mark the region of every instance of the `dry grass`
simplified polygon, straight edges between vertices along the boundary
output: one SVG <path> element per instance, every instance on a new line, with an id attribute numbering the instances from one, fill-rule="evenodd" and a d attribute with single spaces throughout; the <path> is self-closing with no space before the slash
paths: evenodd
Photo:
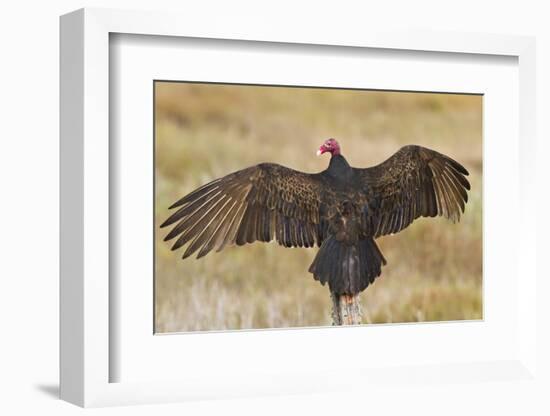
<path id="1" fill-rule="evenodd" d="M 169 244 L 162 241 L 166 231 L 157 227 L 169 214 L 167 207 L 180 197 L 202 184 L 233 171 L 264 161 L 274 162 L 308 172 L 326 169 L 328 157 L 316 158 L 314 153 L 325 138 L 332 137 L 339 139 L 345 156 L 352 165 L 365 167 L 381 162 L 403 145 L 413 143 L 433 148 L 458 160 L 469 169 L 472 189 L 464 217 L 458 225 L 441 219 L 421 219 L 397 235 L 378 239 L 388 263 L 381 277 L 361 295 L 365 321 L 369 323 L 475 319 L 482 319 L 482 179 L 481 96 L 357 91 L 168 83 L 156 83 L 156 292 L 155 307 L 157 332 L 330 325 L 330 300 L 328 289 L 315 282 L 307 269 L 317 249 L 285 249 L 274 243 L 257 243 L 243 247 L 230 247 L 199 260 L 192 258 L 181 261 L 182 251 L 172 252 Z"/>

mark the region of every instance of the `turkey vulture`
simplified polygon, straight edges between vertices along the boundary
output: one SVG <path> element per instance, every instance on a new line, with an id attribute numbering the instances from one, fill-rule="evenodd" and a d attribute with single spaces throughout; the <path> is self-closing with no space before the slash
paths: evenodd
<path id="1" fill-rule="evenodd" d="M 183 255 L 184 259 L 198 250 L 197 259 L 215 249 L 219 251 L 229 244 L 242 245 L 256 241 L 268 242 L 274 239 L 283 247 L 320 247 L 308 271 L 322 284 L 328 283 L 331 292 L 340 295 L 354 295 L 362 291 L 379 276 L 386 261 L 375 241 L 377 237 L 396 233 L 404 229 L 417 218 L 443 216 L 456 223 L 464 211 L 470 184 L 466 178 L 468 171 L 459 163 L 447 156 L 430 149 L 415 145 L 405 146 L 381 164 L 368 168 L 352 168 L 342 155 L 338 142 L 331 138 L 324 142 L 316 154 L 331 153 L 329 168 L 319 173 L 309 174 L 271 163 L 262 163 L 224 176 L 200 187 L 173 204 L 170 209 L 178 208 L 160 227 L 175 225 L 165 237 L 165 242 L 177 238 L 171 250 L 175 250 L 189 243 Z"/>

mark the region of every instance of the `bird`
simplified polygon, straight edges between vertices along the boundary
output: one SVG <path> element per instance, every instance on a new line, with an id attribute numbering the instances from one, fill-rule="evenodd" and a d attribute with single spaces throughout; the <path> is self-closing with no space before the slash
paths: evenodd
<path id="1" fill-rule="evenodd" d="M 398 233 L 406 228 L 417 218 L 442 216 L 456 223 L 465 211 L 470 184 L 466 177 L 470 174 L 465 167 L 448 156 L 431 149 L 417 145 L 404 146 L 382 163 L 368 168 L 353 168 L 343 156 L 340 145 L 334 138 L 329 138 L 318 148 L 317 157 L 327 153 L 331 155 L 328 167 L 320 173 L 306 173 L 273 163 L 262 163 L 234 172 L 205 184 L 173 203 L 168 209 L 175 211 L 161 224 L 161 228 L 173 226 L 165 237 L 164 242 L 176 239 L 171 250 L 176 250 L 187 244 L 182 257 L 186 258 L 198 251 L 197 258 L 201 258 L 213 250 L 220 251 L 228 245 L 241 246 L 250 243 L 275 241 L 285 247 L 319 248 L 308 270 L 323 286 L 328 283 L 331 293 L 338 295 L 356 295 L 366 289 L 381 273 L 387 262 L 376 242 L 379 237 Z"/>

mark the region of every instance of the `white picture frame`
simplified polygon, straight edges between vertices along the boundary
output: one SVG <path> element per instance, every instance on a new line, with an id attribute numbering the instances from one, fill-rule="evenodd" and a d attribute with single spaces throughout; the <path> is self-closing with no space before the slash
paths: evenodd
<path id="1" fill-rule="evenodd" d="M 411 368 L 369 367 L 368 375 L 359 368 L 345 381 L 329 375 L 336 370 L 330 368 L 322 369 L 327 376 L 321 383 L 317 372 L 285 368 L 253 377 L 240 377 L 228 370 L 217 372 L 215 381 L 206 370 L 201 378 L 196 373 L 175 378 L 152 378 L 146 381 L 125 381 L 114 375 L 113 369 L 121 358 L 111 344 L 119 328 L 111 322 L 116 307 L 113 295 L 118 289 L 109 278 L 117 259 L 110 258 L 110 228 L 113 224 L 110 214 L 110 174 L 116 170 L 109 152 L 110 122 L 110 36 L 114 34 L 213 39 L 254 42 L 276 42 L 283 49 L 290 44 L 313 45 L 329 45 L 333 48 L 362 48 L 432 52 L 440 54 L 468 54 L 474 61 L 477 55 L 507 56 L 517 58 L 519 92 L 518 121 L 519 126 L 518 183 L 518 213 L 535 212 L 531 179 L 534 169 L 535 115 L 535 45 L 534 38 L 502 35 L 413 32 L 385 32 L 361 29 L 329 34 L 323 30 L 303 32 L 297 29 L 257 21 L 238 28 L 223 20 L 207 28 L 186 15 L 99 9 L 83 9 L 61 17 L 61 357 L 61 398 L 81 406 L 98 406 L 191 400 L 199 398 L 244 397 L 257 395 L 335 391 L 392 379 L 411 383 Z M 414 380 L 455 379 L 476 382 L 487 379 L 525 380 L 536 376 L 535 242 L 536 218 L 532 215 L 519 215 L 521 223 L 517 224 L 517 264 L 521 266 L 522 276 L 515 300 L 517 304 L 514 317 L 518 326 L 513 338 L 517 343 L 514 349 L 493 361 L 484 358 L 459 364 L 445 361 L 438 364 L 424 362 L 420 359 L 414 365 Z M 342 328 L 352 340 L 355 335 L 354 328 Z M 237 346 L 242 340 L 234 334 L 217 334 L 234 338 Z M 273 331 L 269 343 L 275 342 L 281 331 Z M 300 330 L 294 330 L 295 337 L 300 337 Z"/>

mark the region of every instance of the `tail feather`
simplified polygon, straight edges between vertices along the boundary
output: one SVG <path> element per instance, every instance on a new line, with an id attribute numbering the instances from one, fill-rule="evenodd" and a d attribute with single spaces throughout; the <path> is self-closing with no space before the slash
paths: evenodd
<path id="1" fill-rule="evenodd" d="M 338 294 L 355 294 L 361 292 L 381 274 L 381 267 L 387 263 L 380 250 L 372 238 L 360 240 L 355 244 L 351 245 L 337 240 L 333 236 L 329 236 L 322 244 L 309 270 L 322 285 L 328 282 L 331 292 Z"/>

